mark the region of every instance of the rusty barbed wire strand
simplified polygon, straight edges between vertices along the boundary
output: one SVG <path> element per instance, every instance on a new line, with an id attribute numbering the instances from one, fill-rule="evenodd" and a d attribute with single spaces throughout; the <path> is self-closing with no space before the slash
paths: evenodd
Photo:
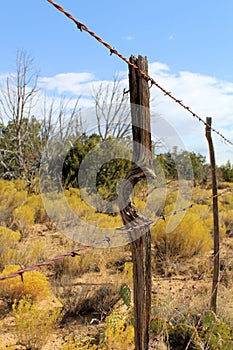
<path id="1" fill-rule="evenodd" d="M 87 27 L 86 25 L 74 18 L 72 14 L 67 11 L 61 6 L 52 0 L 46 0 L 76 24 L 77 28 L 81 31 L 85 31 L 93 37 L 100 43 L 106 47 L 110 52 L 111 55 L 114 54 L 124 61 L 126 63 L 132 67 L 148 82 L 150 82 L 151 86 L 155 86 L 164 93 L 164 95 L 169 97 L 178 104 L 200 122 L 211 129 L 215 133 L 220 137 L 227 143 L 233 146 L 233 142 L 227 138 L 219 131 L 214 128 L 210 125 L 203 119 L 197 114 L 193 111 L 179 99 L 175 97 L 172 93 L 168 91 L 160 85 L 157 81 L 141 70 L 138 66 L 134 64 L 104 40 L 94 32 Z"/>
<path id="2" fill-rule="evenodd" d="M 147 219 L 146 222 L 144 217 L 138 216 L 139 224 L 136 217 L 136 225 L 135 223 L 130 226 L 126 225 L 115 229 L 116 231 L 112 236 L 106 236 L 100 240 L 94 242 L 94 243 L 87 245 L 85 244 L 70 251 L 59 254 L 54 257 L 41 262 L 39 262 L 30 266 L 16 271 L 4 276 L 0 276 L 0 281 L 20 276 L 23 281 L 23 273 L 36 270 L 37 268 L 53 264 L 55 261 L 63 259 L 69 256 L 74 257 L 81 254 L 78 254 L 85 250 L 96 247 L 101 244 L 105 243 L 111 248 L 111 240 L 114 238 L 131 233 L 132 231 L 137 230 L 143 228 L 148 228 L 160 220 L 164 220 L 168 217 L 177 215 L 177 213 L 186 211 L 196 205 L 204 203 L 206 201 L 211 199 L 215 197 L 220 197 L 224 195 L 229 192 L 233 191 L 233 188 L 227 188 L 220 193 L 213 196 L 209 196 L 192 203 L 185 207 L 180 208 L 169 213 L 159 216 L 154 220 Z M 139 222 L 142 217 L 142 223 Z"/>

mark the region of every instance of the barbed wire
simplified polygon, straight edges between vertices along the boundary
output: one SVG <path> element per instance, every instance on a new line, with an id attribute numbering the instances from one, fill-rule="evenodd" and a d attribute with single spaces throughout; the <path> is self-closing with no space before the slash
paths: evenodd
<path id="1" fill-rule="evenodd" d="M 70 251 L 62 253 L 46 260 L 21 269 L 4 276 L 0 276 L 0 281 L 20 276 L 23 282 L 23 274 L 27 272 L 33 271 L 41 267 L 53 264 L 55 261 L 63 259 L 67 257 L 74 257 L 80 255 L 80 252 L 84 251 L 91 248 L 96 248 L 101 244 L 106 243 L 108 247 L 111 247 L 111 240 L 114 238 L 131 233 L 132 231 L 150 227 L 156 223 L 161 219 L 165 221 L 167 217 L 175 216 L 180 212 L 184 212 L 198 204 L 202 204 L 211 199 L 215 197 L 219 197 L 223 196 L 227 193 L 233 191 L 233 188 L 227 188 L 220 193 L 216 195 L 209 196 L 201 199 L 186 206 L 178 209 L 166 214 L 158 216 L 153 220 L 147 219 L 139 215 L 136 219 L 134 224 L 129 224 L 115 229 L 116 231 L 112 236 L 106 236 L 100 240 L 99 240 L 87 245 L 85 244 Z"/>
<path id="2" fill-rule="evenodd" d="M 100 43 L 106 47 L 110 51 L 110 55 L 114 54 L 124 61 L 126 63 L 132 67 L 148 82 L 150 82 L 151 86 L 155 86 L 164 93 L 164 95 L 169 97 L 178 104 L 200 122 L 210 129 L 219 136 L 227 143 L 233 146 L 233 142 L 227 138 L 219 131 L 214 128 L 210 125 L 190 108 L 190 107 L 186 105 L 179 99 L 175 97 L 172 93 L 168 91 L 163 87 L 154 79 L 140 69 L 137 65 L 133 63 L 124 56 L 94 32 L 87 27 L 86 25 L 74 18 L 72 14 L 67 11 L 61 6 L 52 0 L 46 0 L 50 3 L 61 12 L 65 14 L 68 18 L 74 22 L 80 31 L 85 31 L 93 37 Z"/>

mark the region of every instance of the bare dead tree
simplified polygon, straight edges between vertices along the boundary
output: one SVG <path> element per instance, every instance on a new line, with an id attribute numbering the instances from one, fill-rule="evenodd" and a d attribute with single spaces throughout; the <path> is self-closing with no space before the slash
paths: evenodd
<path id="1" fill-rule="evenodd" d="M 85 123 L 82 119 L 81 111 L 79 108 L 79 99 L 72 100 L 65 97 L 54 98 L 48 102 L 45 96 L 43 111 L 42 131 L 43 145 L 43 149 L 41 153 L 40 174 L 40 179 L 44 178 L 45 173 L 52 179 L 54 179 L 55 185 L 59 187 L 60 192 L 62 189 L 62 184 L 60 179 L 65 159 L 67 155 L 81 135 L 85 132 Z"/>
<path id="2" fill-rule="evenodd" d="M 22 176 L 26 173 L 26 163 L 23 148 L 24 141 L 29 131 L 29 122 L 32 115 L 32 110 L 36 102 L 38 90 L 37 85 L 38 75 L 34 68 L 33 59 L 24 51 L 18 50 L 16 60 L 16 73 L 9 75 L 6 79 L 4 86 L 0 85 L 0 101 L 1 117 L 3 121 L 8 120 L 12 127 L 12 133 L 9 135 L 11 143 L 14 144 L 15 149 L 5 149 L 3 154 L 9 153 L 14 158 L 14 162 L 16 163 Z M 9 169 L 2 159 L 2 164 Z"/>
<path id="3" fill-rule="evenodd" d="M 131 130 L 130 117 L 130 108 L 129 103 L 127 103 L 129 99 L 127 94 L 121 85 L 121 81 L 115 77 L 113 81 L 108 83 L 102 82 L 94 93 L 93 96 L 94 101 L 98 132 L 102 140 L 104 140 L 109 136 L 113 136 L 117 138 L 122 138 L 128 136 Z"/>
<path id="4" fill-rule="evenodd" d="M 74 100 L 68 99 L 64 96 L 55 98 L 48 102 L 46 96 L 44 96 L 44 101 L 42 113 L 42 138 L 47 142 L 49 138 L 57 137 L 61 141 L 70 138 L 75 138 L 81 133 L 85 133 L 85 122 L 82 118 L 81 111 L 79 108 L 79 98 Z"/>
<path id="5" fill-rule="evenodd" d="M 24 51 L 17 51 L 16 59 L 16 72 L 6 77 L 5 81 L 0 86 L 0 116 L 1 120 L 0 127 L 0 164 L 1 176 L 8 179 L 17 178 L 22 178 L 26 179 L 29 186 L 31 186 L 32 179 L 38 175 L 41 157 L 47 143 L 53 137 L 59 139 L 60 141 L 71 137 L 75 138 L 79 132 L 83 132 L 83 125 L 78 105 L 80 99 L 71 100 L 64 97 L 60 97 L 52 99 L 48 99 L 40 93 L 37 87 L 38 79 L 38 74 L 34 67 L 33 59 Z M 42 109 L 41 114 L 38 118 L 34 114 L 35 110 L 35 106 L 38 101 L 42 102 Z"/>

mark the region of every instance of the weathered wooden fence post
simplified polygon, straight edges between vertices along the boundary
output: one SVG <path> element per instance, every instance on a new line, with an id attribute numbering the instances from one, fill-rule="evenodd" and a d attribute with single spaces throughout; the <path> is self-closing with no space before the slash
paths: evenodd
<path id="1" fill-rule="evenodd" d="M 211 166 L 212 180 L 213 207 L 214 232 L 214 258 L 213 281 L 212 285 L 211 304 L 211 308 L 216 314 L 217 308 L 217 297 L 218 288 L 219 270 L 220 262 L 219 239 L 219 226 L 218 203 L 218 197 L 216 173 L 216 167 L 214 149 L 211 134 L 211 128 L 212 118 L 206 118 L 206 137 L 208 142 Z"/>
<path id="2" fill-rule="evenodd" d="M 141 225 L 139 228 L 133 230 L 130 236 L 132 242 L 131 246 L 133 265 L 134 291 L 134 314 L 135 346 L 135 350 L 145 350 L 149 349 L 149 335 L 151 302 L 151 234 L 148 220 L 137 213 L 137 210 L 133 204 L 132 195 L 132 189 L 139 180 L 155 177 L 152 164 L 150 123 L 150 116 L 149 101 L 150 97 L 148 83 L 138 72 L 134 67 L 129 66 L 129 82 L 132 122 L 133 142 L 133 153 L 132 166 L 126 175 L 125 182 L 122 186 L 119 196 L 122 220 L 124 224 Z M 139 67 L 143 72 L 148 73 L 148 63 L 146 57 L 138 56 L 138 58 L 131 56 L 130 61 Z"/>

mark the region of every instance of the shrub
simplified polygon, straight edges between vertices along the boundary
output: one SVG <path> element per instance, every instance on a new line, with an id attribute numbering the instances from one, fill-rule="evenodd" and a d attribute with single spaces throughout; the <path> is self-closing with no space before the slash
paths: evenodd
<path id="1" fill-rule="evenodd" d="M 231 349 L 232 344 L 233 330 L 226 324 L 220 321 L 213 312 L 209 311 L 208 311 L 203 315 L 201 328 L 200 332 L 199 332 L 202 338 L 205 343 L 205 348 L 208 348 L 212 350 L 221 350 L 219 349 L 227 350 Z"/>
<path id="2" fill-rule="evenodd" d="M 88 308 L 87 303 L 88 305 L 88 297 L 91 291 L 91 288 L 79 287 L 74 287 L 70 280 L 64 281 L 64 278 L 62 282 L 61 280 L 61 285 L 55 290 L 55 294 L 59 299 L 64 306 L 63 310 L 64 312 L 63 320 L 61 321 L 65 322 L 67 318 L 77 316 L 83 311 Z"/>
<path id="3" fill-rule="evenodd" d="M 124 263 L 124 267 L 121 277 L 121 281 L 125 284 L 129 285 L 129 287 L 133 288 L 133 263 L 128 261 Z"/>
<path id="4" fill-rule="evenodd" d="M 74 189 L 70 189 L 69 191 L 65 191 L 66 198 L 69 205 L 72 210 L 83 220 L 91 224 L 95 224 L 97 227 L 112 228 L 117 227 L 122 225 L 121 219 L 119 215 L 117 216 L 111 216 L 104 213 L 99 212 L 104 209 L 98 207 L 98 199 L 96 202 L 93 195 L 91 199 L 93 204 L 93 207 L 87 204 L 80 196 L 79 191 Z M 86 196 L 90 196 L 87 193 Z"/>
<path id="5" fill-rule="evenodd" d="M 179 225 L 170 233 L 166 233 L 166 227 L 167 223 L 163 220 L 159 220 L 155 226 L 151 229 L 152 235 L 152 242 L 154 243 L 156 251 L 156 255 L 161 258 L 165 257 L 169 258 L 177 256 L 186 257 L 191 257 L 196 254 L 207 251 L 211 248 L 211 239 L 208 228 L 203 223 L 200 219 L 197 214 L 191 212 L 187 212 L 185 216 Z"/>
<path id="6" fill-rule="evenodd" d="M 0 296 L 8 301 L 9 304 L 11 304 L 16 300 L 18 301 L 25 296 L 30 296 L 32 300 L 38 301 L 46 298 L 50 295 L 51 291 L 50 285 L 46 277 L 41 273 L 37 271 L 28 272 L 24 273 L 23 278 L 23 283 L 20 276 L 19 276 L 1 281 Z M 0 275 L 1 276 L 7 275 L 20 269 L 20 265 L 7 265 L 4 269 Z"/>
<path id="7" fill-rule="evenodd" d="M 19 263 L 26 265 L 33 264 L 41 260 L 46 259 L 46 253 L 45 246 L 39 241 L 32 242 L 28 242 L 21 245 L 17 243 L 21 240 L 21 235 L 18 231 L 14 231 L 6 227 L 0 226 L 0 269 L 2 270 L 5 265 L 13 265 Z"/>
<path id="8" fill-rule="evenodd" d="M 131 321 L 131 316 L 129 312 L 125 314 L 121 313 L 118 311 L 114 311 L 107 317 L 106 322 L 107 326 L 105 332 L 105 343 L 108 350 L 134 349 L 134 329 L 133 325 Z"/>
<path id="9" fill-rule="evenodd" d="M 80 217 L 85 220 L 86 217 L 91 214 L 95 212 L 95 209 L 90 206 L 84 201 L 82 199 L 76 192 L 73 191 L 72 190 L 70 194 L 69 191 L 65 191 L 66 198 L 69 205 L 72 210 Z"/>
<path id="10" fill-rule="evenodd" d="M 26 190 L 27 186 L 27 181 L 23 179 L 15 179 L 9 182 L 12 182 L 15 188 L 18 192 Z"/>
<path id="11" fill-rule="evenodd" d="M 220 198 L 220 200 L 225 209 L 233 209 L 233 193 L 231 192 L 232 193 L 228 193 L 224 194 L 224 196 Z"/>
<path id="12" fill-rule="evenodd" d="M 18 251 L 17 252 L 18 260 L 15 261 L 20 262 L 27 266 L 33 264 L 37 263 L 37 262 L 45 260 L 48 258 L 47 253 L 46 244 L 38 240 L 33 241 L 29 240 L 26 243 L 22 242 Z"/>
<path id="13" fill-rule="evenodd" d="M 11 246 L 18 242 L 19 241 L 21 236 L 19 232 L 18 231 L 14 231 L 6 227 L 2 226 L 0 226 L 0 238 L 2 243 L 3 243 L 7 241 L 10 246 Z"/>
<path id="14" fill-rule="evenodd" d="M 14 183 L 9 181 L 1 180 L 0 181 L 0 223 L 1 225 L 5 225 L 10 224 L 13 218 L 13 212 L 15 208 L 16 208 L 23 203 L 24 203 L 27 197 L 27 192 L 25 191 L 18 192 L 14 185 Z"/>
<path id="15" fill-rule="evenodd" d="M 42 201 L 41 195 L 28 195 L 28 192 L 25 190 L 27 186 L 24 180 L 16 180 L 12 181 L 0 180 L 0 216 L 0 223 L 7 225 L 14 219 L 18 222 L 22 221 L 22 226 L 26 225 L 29 226 L 35 222 L 43 222 L 47 219 L 47 215 L 44 208 Z M 30 211 L 26 206 L 30 207 Z"/>
<path id="16" fill-rule="evenodd" d="M 110 255 L 107 249 L 95 249 L 91 251 L 87 251 L 79 256 L 72 257 L 68 257 L 65 259 L 55 261 L 54 266 L 54 278 L 57 280 L 61 279 L 63 276 L 67 276 L 70 278 L 81 276 L 85 273 L 90 272 L 99 272 L 106 269 L 106 265 L 108 261 L 108 255 Z M 73 250 L 69 246 L 67 250 Z"/>
<path id="17" fill-rule="evenodd" d="M 168 341 L 171 348 L 171 349 L 182 350 L 186 348 L 189 342 L 189 346 L 188 349 L 193 350 L 199 350 L 204 349 L 200 346 L 201 342 L 199 336 L 195 327 L 184 324 L 178 324 L 173 326 L 169 326 L 167 331 L 168 333 Z"/>
<path id="18" fill-rule="evenodd" d="M 33 225 L 35 221 L 35 216 L 36 212 L 34 208 L 30 207 L 30 206 L 25 204 L 25 205 L 19 207 L 14 210 L 13 213 L 14 221 L 21 232 L 26 233 L 29 227 Z"/>
<path id="19" fill-rule="evenodd" d="M 102 350 L 100 349 L 104 350 L 106 349 L 101 348 L 98 346 L 94 344 L 91 344 L 91 341 L 94 340 L 87 337 L 75 337 L 77 338 L 71 337 L 67 337 L 66 339 L 66 343 L 63 345 L 62 350 L 78 350 L 76 349 L 83 350 L 98 350 L 96 349 Z"/>
<path id="20" fill-rule="evenodd" d="M 204 204 L 199 204 L 194 206 L 193 206 L 191 210 L 189 210 L 193 213 L 197 214 L 201 220 L 205 220 L 209 219 L 212 215 L 211 209 L 208 205 Z"/>
<path id="21" fill-rule="evenodd" d="M 167 320 L 163 318 L 157 317 L 155 317 L 151 319 L 150 324 L 150 331 L 153 337 L 154 338 L 159 336 L 160 334 L 164 339 L 168 340 L 166 336 L 167 334 L 167 332 L 165 332 L 165 329 L 167 329 Z M 163 333 L 165 333 L 165 337 L 164 335 Z"/>
<path id="22" fill-rule="evenodd" d="M 212 203 L 211 206 L 205 205 L 207 204 L 203 205 L 199 204 L 200 205 L 196 205 L 189 211 L 196 214 L 199 216 L 199 217 L 208 228 L 210 233 L 213 234 L 214 226 L 213 218 Z M 225 237 L 225 234 L 223 225 L 221 225 L 221 220 L 219 223 L 219 229 L 220 237 L 221 239 Z M 219 208 L 219 213 L 220 211 L 220 206 Z"/>
<path id="23" fill-rule="evenodd" d="M 16 249 L 15 248 L 21 236 L 19 232 L 18 231 L 14 231 L 8 228 L 1 226 L 0 227 L 0 269 L 2 269 L 6 263 L 8 263 L 17 260 L 18 255 L 19 255 Z"/>
<path id="24" fill-rule="evenodd" d="M 30 296 L 24 296 L 21 300 L 17 301 L 16 300 L 12 306 L 13 312 L 15 319 L 16 332 L 19 344 L 24 345 L 28 349 L 34 350 L 41 349 L 48 339 L 48 337 L 61 318 L 61 309 L 57 307 L 52 310 L 47 307 L 43 307 L 38 304 L 33 303 Z"/>
<path id="25" fill-rule="evenodd" d="M 10 204 L 11 208 L 14 209 L 20 206 L 25 203 L 25 202 L 27 198 L 27 193 L 26 191 L 22 191 L 18 192 L 16 191 L 15 193 L 9 201 L 8 204 Z"/>
<path id="26" fill-rule="evenodd" d="M 231 210 L 226 210 L 221 213 L 220 214 L 220 222 L 223 226 L 225 230 L 225 234 L 229 237 L 233 237 L 233 211 Z"/>
<path id="27" fill-rule="evenodd" d="M 47 213 L 46 213 L 42 200 L 41 195 L 33 195 L 29 196 L 26 202 L 27 205 L 31 208 L 35 210 L 35 215 L 34 219 L 35 223 L 43 223 L 47 221 L 48 221 Z"/>

